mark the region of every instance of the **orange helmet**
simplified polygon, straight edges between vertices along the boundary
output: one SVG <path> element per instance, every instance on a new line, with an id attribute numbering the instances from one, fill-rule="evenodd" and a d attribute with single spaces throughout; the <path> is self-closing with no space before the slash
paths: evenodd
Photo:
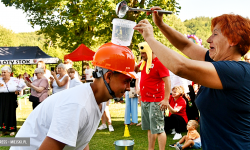
<path id="1" fill-rule="evenodd" d="M 92 64 L 99 67 L 108 69 L 109 70 L 116 71 L 124 74 L 130 77 L 135 78 L 135 74 L 134 70 L 135 64 L 135 60 L 134 56 L 132 52 L 128 47 L 124 46 L 117 45 L 112 43 L 106 43 L 99 48 L 95 54 L 94 57 Z"/>

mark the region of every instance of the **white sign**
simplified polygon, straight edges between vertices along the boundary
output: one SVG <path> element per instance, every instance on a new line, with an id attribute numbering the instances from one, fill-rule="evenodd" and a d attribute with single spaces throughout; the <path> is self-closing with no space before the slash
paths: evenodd
<path id="1" fill-rule="evenodd" d="M 12 65 L 23 64 L 37 64 L 38 61 L 44 61 L 46 63 L 56 63 L 60 60 L 57 58 L 47 58 L 43 59 L 26 59 L 10 60 L 0 60 L 0 65 L 10 65 L 14 64 Z"/>

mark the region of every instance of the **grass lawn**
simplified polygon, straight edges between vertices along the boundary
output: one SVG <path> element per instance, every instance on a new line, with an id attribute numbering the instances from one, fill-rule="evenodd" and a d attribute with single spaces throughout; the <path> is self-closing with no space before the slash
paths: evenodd
<path id="1" fill-rule="evenodd" d="M 140 125 L 139 127 L 134 125 L 132 126 L 128 126 L 130 135 L 132 136 L 128 137 L 123 137 L 124 133 L 125 126 L 124 125 L 124 120 L 125 104 L 118 103 L 116 104 L 110 104 L 110 106 L 109 106 L 112 119 L 112 124 L 114 128 L 115 132 L 109 132 L 108 129 L 102 130 L 101 131 L 97 130 L 97 131 L 91 140 L 89 144 L 90 146 L 90 150 L 115 150 L 115 147 L 113 143 L 117 140 L 121 140 L 125 139 L 130 140 L 134 140 L 135 144 L 134 146 L 134 150 L 147 150 L 148 145 L 147 136 L 147 131 L 142 131 Z M 20 111 L 20 104 L 17 110 L 17 127 L 19 130 L 21 126 L 32 110 L 32 103 L 30 103 L 27 98 L 26 101 L 26 105 L 25 103 L 25 99 L 21 99 L 23 100 L 20 100 L 21 106 L 22 109 Z M 174 135 L 171 135 L 170 132 L 167 136 L 166 150 L 175 150 L 175 148 L 172 148 L 167 145 L 177 142 L 172 140 Z M 0 147 L 0 150 L 7 150 L 10 148 L 8 147 Z M 140 116 L 141 116 L 140 108 L 138 108 L 139 121 L 141 120 Z M 155 149 L 158 150 L 158 143 L 156 140 L 156 145 Z M 183 132 L 182 135 L 186 135 L 186 132 Z M 3 137 L 11 137 L 7 135 Z"/>

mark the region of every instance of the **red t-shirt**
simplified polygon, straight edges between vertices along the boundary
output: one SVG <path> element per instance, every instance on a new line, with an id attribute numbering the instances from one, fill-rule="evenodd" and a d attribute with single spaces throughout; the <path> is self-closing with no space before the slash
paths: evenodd
<path id="1" fill-rule="evenodd" d="M 181 97 L 180 97 L 175 101 L 173 97 L 171 96 L 173 95 L 170 95 L 169 102 L 170 106 L 174 109 L 179 107 L 180 108 L 179 112 L 175 113 L 177 115 L 181 116 L 186 122 L 187 124 L 188 120 L 186 112 L 186 101 Z M 169 112 L 169 117 L 171 116 L 171 112 Z"/>
<path id="2" fill-rule="evenodd" d="M 150 69 L 150 73 L 148 75 L 146 72 L 146 63 L 141 73 L 140 89 L 141 95 L 141 100 L 144 102 L 159 102 L 163 100 L 164 99 L 165 91 L 165 85 L 163 80 L 161 79 L 164 77 L 170 76 L 169 75 L 169 70 L 161 63 L 157 57 L 152 60 L 152 64 Z M 140 66 L 142 64 L 139 64 L 139 68 Z"/>

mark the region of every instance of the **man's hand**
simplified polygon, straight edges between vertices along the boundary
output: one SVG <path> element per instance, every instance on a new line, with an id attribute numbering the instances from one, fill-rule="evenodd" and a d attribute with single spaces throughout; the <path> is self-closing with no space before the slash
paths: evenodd
<path id="1" fill-rule="evenodd" d="M 140 33 L 141 33 L 145 40 L 146 41 L 148 40 L 146 39 L 153 38 L 154 38 L 153 26 L 151 25 L 147 19 L 143 19 L 145 20 L 141 20 L 134 28 L 134 30 L 136 30 Z"/>
<path id="2" fill-rule="evenodd" d="M 138 89 L 136 89 L 136 94 L 140 95 L 140 90 Z"/>
<path id="3" fill-rule="evenodd" d="M 162 111 L 166 110 L 168 105 L 169 105 L 169 103 L 168 99 L 166 99 L 162 100 L 159 104 L 160 106 L 160 110 L 162 110 Z"/>

